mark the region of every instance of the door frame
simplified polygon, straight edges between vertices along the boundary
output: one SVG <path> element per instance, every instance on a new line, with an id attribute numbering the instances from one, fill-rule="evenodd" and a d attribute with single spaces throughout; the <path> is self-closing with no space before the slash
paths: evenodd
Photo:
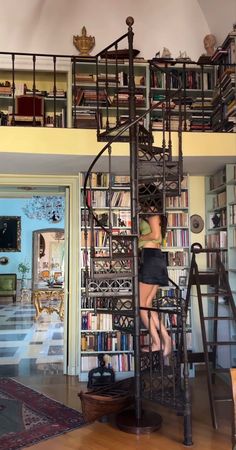
<path id="1" fill-rule="evenodd" d="M 65 329 L 64 338 L 64 373 L 70 375 L 77 375 L 79 371 L 78 357 L 79 353 L 79 288 L 79 281 L 78 277 L 79 271 L 79 184 L 79 176 L 36 175 L 0 174 L 0 194 L 1 192 L 1 187 L 23 187 L 28 188 L 33 186 L 38 188 L 43 187 L 64 187 L 68 194 L 66 197 L 66 202 L 69 203 L 65 209 L 65 232 L 68 236 L 68 248 L 69 252 L 68 257 L 68 281 L 65 285 L 65 308 L 64 325 Z"/>

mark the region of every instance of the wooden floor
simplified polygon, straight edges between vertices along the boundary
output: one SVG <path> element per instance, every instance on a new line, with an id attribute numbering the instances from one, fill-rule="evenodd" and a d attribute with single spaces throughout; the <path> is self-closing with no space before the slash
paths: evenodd
<path id="1" fill-rule="evenodd" d="M 116 450 L 136 449 L 141 450 L 175 450 L 184 448 L 182 443 L 183 437 L 183 418 L 175 416 L 175 413 L 164 408 L 148 405 L 149 409 L 154 409 L 162 415 L 163 423 L 160 430 L 151 434 L 138 436 L 126 433 L 119 430 L 111 423 L 104 423 L 96 422 L 74 431 L 40 443 L 27 449 L 44 450 Z M 210 418 L 207 393 L 205 376 L 200 372 L 194 380 L 191 380 L 191 386 L 193 402 L 193 438 L 194 444 L 192 448 L 199 450 L 231 450 L 231 432 L 232 406 L 231 402 L 219 404 L 217 411 L 219 422 L 219 428 L 217 431 L 213 429 Z M 80 401 L 76 394 L 82 389 L 86 391 L 86 384 L 78 382 L 77 378 L 65 376 L 45 376 L 43 377 L 36 376 L 32 377 L 16 378 L 17 380 L 42 393 L 75 409 L 80 410 Z M 222 384 L 219 390 L 225 389 Z"/>

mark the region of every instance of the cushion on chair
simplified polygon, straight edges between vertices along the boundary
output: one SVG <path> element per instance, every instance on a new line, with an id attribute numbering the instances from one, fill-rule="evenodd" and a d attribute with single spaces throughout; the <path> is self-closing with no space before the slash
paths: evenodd
<path id="1" fill-rule="evenodd" d="M 10 291 L 14 290 L 14 280 L 9 278 L 8 279 L 6 278 L 0 278 L 0 290 L 3 291 Z"/>

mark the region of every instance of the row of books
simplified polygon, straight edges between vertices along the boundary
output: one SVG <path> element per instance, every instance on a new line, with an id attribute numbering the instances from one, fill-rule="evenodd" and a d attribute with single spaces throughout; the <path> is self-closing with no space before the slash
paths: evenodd
<path id="1" fill-rule="evenodd" d="M 96 212 L 95 215 L 97 219 L 103 226 L 108 227 L 109 227 L 109 221 L 113 227 L 131 227 L 131 215 L 130 210 L 118 210 L 116 211 L 112 210 L 110 215 L 109 215 L 107 210 L 104 210 L 104 212 Z M 89 214 L 87 210 L 82 210 L 81 213 L 81 225 L 83 228 L 86 224 L 87 228 L 90 224 L 89 218 Z"/>
<path id="2" fill-rule="evenodd" d="M 91 312 L 82 312 L 81 319 L 81 329 L 84 330 L 103 330 L 108 331 L 112 330 L 112 315 L 110 314 L 95 314 Z"/>
<path id="3" fill-rule="evenodd" d="M 180 229 L 173 229 L 171 230 L 167 230 L 166 236 L 165 238 L 166 246 L 169 247 L 189 247 L 189 233 L 187 229 L 182 230 Z"/>
<path id="4" fill-rule="evenodd" d="M 230 204 L 229 217 L 229 224 L 232 225 L 236 225 L 236 203 L 231 205 Z"/>
<path id="5" fill-rule="evenodd" d="M 216 260 L 217 256 L 216 253 L 208 253 L 207 256 L 207 267 L 210 268 L 215 268 L 216 266 Z M 228 261 L 228 253 L 225 251 L 221 251 L 220 253 L 220 257 L 221 261 L 224 265 L 227 271 Z"/>
<path id="6" fill-rule="evenodd" d="M 187 190 L 181 192 L 181 196 L 170 197 L 166 197 L 166 208 L 188 208 L 189 203 L 188 200 L 188 192 Z"/>
<path id="7" fill-rule="evenodd" d="M 81 308 L 84 309 L 94 309 L 95 307 L 98 309 L 111 309 L 113 305 L 112 299 L 106 298 L 96 298 L 86 297 L 86 296 L 82 294 L 81 303 Z M 84 272 L 82 269 L 82 275 L 83 277 Z"/>
<path id="8" fill-rule="evenodd" d="M 209 178 L 209 189 L 212 190 L 213 190 L 225 184 L 226 180 L 226 172 L 224 167 L 222 170 L 220 170 Z"/>
<path id="9" fill-rule="evenodd" d="M 221 207 L 225 207 L 226 203 L 226 190 L 225 190 L 221 192 L 216 194 L 212 199 L 212 205 L 213 209 Z"/>
<path id="10" fill-rule="evenodd" d="M 130 207 L 130 192 L 128 191 L 119 190 L 115 191 L 114 190 L 110 193 L 108 190 L 104 191 L 97 190 L 89 191 L 88 189 L 87 196 L 87 200 L 88 204 L 95 208 L 98 207 L 98 208 L 105 207 Z"/>
<path id="11" fill-rule="evenodd" d="M 189 264 L 189 255 L 187 251 L 178 251 L 172 252 L 174 251 L 170 251 L 166 252 L 163 252 L 166 254 L 167 262 L 167 266 L 188 266 Z"/>
<path id="12" fill-rule="evenodd" d="M 160 71 L 151 71 L 151 88 L 170 89 L 177 89 L 182 86 L 189 90 L 203 90 L 205 91 L 213 89 L 214 78 L 213 77 L 213 71 L 209 71 L 201 72 L 196 70 L 192 70 L 187 68 L 184 70 L 171 68 L 167 73 Z"/>
<path id="13" fill-rule="evenodd" d="M 179 286 L 185 287 L 187 283 L 187 279 L 188 273 L 187 269 L 181 268 L 183 269 L 174 269 L 168 268 L 168 275 L 171 280 Z"/>
<path id="14" fill-rule="evenodd" d="M 89 182 L 88 186 L 95 187 L 108 187 L 109 181 L 109 174 L 107 173 L 100 172 L 96 173 L 94 172 L 90 174 L 89 178 Z M 82 173 L 81 176 L 81 183 L 84 184 L 86 174 Z"/>
<path id="15" fill-rule="evenodd" d="M 225 230 L 220 230 L 220 231 L 216 233 L 212 233 L 206 236 L 206 247 L 209 248 L 227 248 L 227 231 Z"/>
<path id="16" fill-rule="evenodd" d="M 88 186 L 95 187 L 108 187 L 109 185 L 109 175 L 110 174 L 101 172 L 95 173 L 93 171 L 89 177 L 89 182 Z M 117 187 L 122 186 L 126 187 L 126 186 L 130 187 L 130 176 L 128 175 L 119 175 L 111 174 L 111 186 Z M 81 174 L 81 182 L 83 185 L 85 178 L 85 174 Z"/>
<path id="17" fill-rule="evenodd" d="M 134 359 L 133 355 L 128 353 L 128 354 L 106 355 L 107 367 L 112 368 L 116 372 L 126 372 L 133 371 L 134 369 Z M 81 370 L 82 372 L 86 372 L 90 370 L 99 366 L 99 361 L 98 356 L 88 356 L 82 355 L 81 362 Z"/>
<path id="18" fill-rule="evenodd" d="M 90 352 L 105 351 L 115 352 L 120 351 L 133 351 L 133 336 L 130 334 L 112 331 L 108 332 L 104 332 L 84 333 L 82 331 L 81 338 L 81 351 L 85 352 L 92 351 Z"/>
<path id="19" fill-rule="evenodd" d="M 170 227 L 188 227 L 188 214 L 184 212 L 168 212 L 167 221 L 167 226 Z"/>

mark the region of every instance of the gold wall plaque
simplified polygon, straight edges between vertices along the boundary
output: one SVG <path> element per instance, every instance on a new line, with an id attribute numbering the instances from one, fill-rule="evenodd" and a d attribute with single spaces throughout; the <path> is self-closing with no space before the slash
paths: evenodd
<path id="1" fill-rule="evenodd" d="M 83 26 L 82 30 L 82 34 L 80 37 L 79 35 L 73 36 L 73 43 L 78 51 L 80 52 L 79 55 L 80 56 L 89 56 L 90 52 L 91 52 L 95 45 L 95 37 L 89 36 L 87 36 L 87 31 L 85 27 L 86 26 Z"/>

